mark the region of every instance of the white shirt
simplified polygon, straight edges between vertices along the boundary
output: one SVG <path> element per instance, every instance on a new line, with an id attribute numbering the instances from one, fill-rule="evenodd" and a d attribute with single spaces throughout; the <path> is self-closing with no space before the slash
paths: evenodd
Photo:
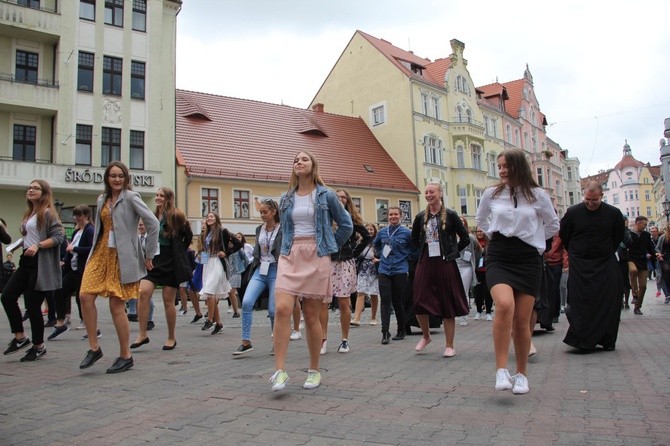
<path id="1" fill-rule="evenodd" d="M 71 243 L 73 247 L 78 247 L 80 242 L 81 237 L 83 232 L 83 228 L 82 228 L 74 234 L 73 238 Z M 78 265 L 77 258 L 78 260 L 78 253 L 73 250 L 72 252 L 71 263 L 71 268 L 73 271 L 77 271 Z"/>
<path id="2" fill-rule="evenodd" d="M 27 249 L 41 241 L 40 238 L 39 231 L 37 227 L 37 215 L 33 214 L 27 221 L 25 225 L 26 234 L 23 238 L 23 248 Z"/>
<path id="3" fill-rule="evenodd" d="M 259 244 L 260 252 L 260 260 L 269 262 L 273 264 L 276 260 L 271 252 L 276 237 L 280 229 L 280 225 L 276 224 L 272 231 L 267 231 L 264 224 L 260 231 L 259 236 L 257 243 Z"/>
<path id="4" fill-rule="evenodd" d="M 533 203 L 529 203 L 522 192 L 518 188 L 516 193 L 517 203 L 516 208 L 510 196 L 510 190 L 507 186 L 497 195 L 493 198 L 494 186 L 484 190 L 476 216 L 476 223 L 490 239 L 495 231 L 507 237 L 517 237 L 526 243 L 536 248 L 541 255 L 546 247 L 546 240 L 559 232 L 559 221 L 548 194 L 542 188 L 533 188 L 532 191 L 536 199 Z"/>
<path id="5" fill-rule="evenodd" d="M 316 197 L 316 188 L 312 193 L 305 196 L 299 196 L 294 193 L 294 206 L 292 214 L 292 217 L 294 225 L 294 237 L 301 236 L 316 236 L 315 210 L 314 205 Z"/>

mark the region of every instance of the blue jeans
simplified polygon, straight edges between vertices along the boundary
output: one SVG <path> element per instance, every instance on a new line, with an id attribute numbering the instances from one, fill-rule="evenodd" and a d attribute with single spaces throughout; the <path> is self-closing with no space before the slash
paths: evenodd
<path id="1" fill-rule="evenodd" d="M 130 299 L 128 302 L 128 314 L 135 315 L 137 315 L 137 299 Z M 152 298 L 150 298 L 150 308 L 148 321 L 153 321 L 153 317 L 154 309 L 155 306 Z"/>
<path id="2" fill-rule="evenodd" d="M 268 311 L 272 327 L 274 323 L 275 309 L 275 299 L 274 292 L 277 270 L 277 261 L 270 264 L 267 275 L 260 275 L 260 268 L 256 269 L 245 291 L 242 303 L 242 340 L 251 341 L 251 330 L 253 319 L 253 310 L 256 302 L 267 287 L 269 295 L 268 307 Z"/>

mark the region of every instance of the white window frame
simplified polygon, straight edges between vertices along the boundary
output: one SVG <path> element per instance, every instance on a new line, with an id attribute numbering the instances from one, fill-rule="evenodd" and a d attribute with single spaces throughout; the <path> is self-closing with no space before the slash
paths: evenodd
<path id="1" fill-rule="evenodd" d="M 372 127 L 376 127 L 381 126 L 385 124 L 387 120 L 386 115 L 386 101 L 384 101 L 371 105 L 369 110 L 370 114 L 370 122 L 372 125 Z"/>

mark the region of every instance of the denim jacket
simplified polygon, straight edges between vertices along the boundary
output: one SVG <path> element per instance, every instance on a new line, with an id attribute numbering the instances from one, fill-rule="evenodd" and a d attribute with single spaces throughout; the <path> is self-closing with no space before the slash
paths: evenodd
<path id="1" fill-rule="evenodd" d="M 411 243 L 411 234 L 410 230 L 400 224 L 396 226 L 388 226 L 380 230 L 373 243 L 375 251 L 375 256 L 380 259 L 379 266 L 379 274 L 390 275 L 407 274 L 409 269 L 408 260 L 413 250 Z M 388 256 L 383 256 L 383 249 L 386 244 L 392 249 Z"/>
<path id="2" fill-rule="evenodd" d="M 337 252 L 342 245 L 348 240 L 353 230 L 353 224 L 350 216 L 340 203 L 336 194 L 328 188 L 317 183 L 315 209 L 317 256 L 322 257 Z M 292 246 L 294 235 L 294 226 L 292 215 L 294 204 L 294 190 L 281 196 L 280 205 L 280 221 L 282 233 L 281 255 L 289 255 Z M 337 223 L 337 229 L 333 231 L 332 226 L 333 222 Z"/>

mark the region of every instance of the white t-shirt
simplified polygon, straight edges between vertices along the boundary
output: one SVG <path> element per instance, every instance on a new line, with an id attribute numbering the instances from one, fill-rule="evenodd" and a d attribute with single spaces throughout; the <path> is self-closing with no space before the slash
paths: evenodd
<path id="1" fill-rule="evenodd" d="M 73 237 L 72 242 L 73 247 L 78 247 L 83 231 L 83 229 L 78 230 Z M 77 271 L 78 265 L 77 260 L 78 256 L 78 252 L 77 254 L 73 249 L 72 254 L 71 263 L 71 267 L 73 271 Z"/>
<path id="2" fill-rule="evenodd" d="M 280 225 L 276 224 L 272 231 L 268 232 L 264 225 L 261 229 L 259 235 L 258 242 L 260 250 L 260 260 L 269 262 L 273 264 L 276 260 L 271 253 L 273 244 L 278 233 L 280 229 Z"/>
<path id="3" fill-rule="evenodd" d="M 294 195 L 294 206 L 292 214 L 292 218 L 294 225 L 294 237 L 303 236 L 316 236 L 315 210 L 316 188 L 310 195 L 302 196 Z"/>
<path id="4" fill-rule="evenodd" d="M 26 234 L 23 239 L 23 248 L 27 249 L 41 241 L 37 227 L 37 217 L 34 213 L 27 221 L 25 226 Z"/>

